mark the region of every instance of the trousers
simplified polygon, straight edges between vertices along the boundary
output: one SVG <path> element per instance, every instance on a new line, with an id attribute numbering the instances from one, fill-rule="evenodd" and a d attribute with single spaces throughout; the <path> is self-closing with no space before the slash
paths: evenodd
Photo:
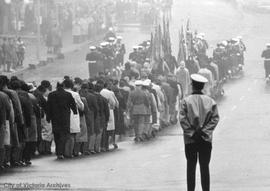
<path id="1" fill-rule="evenodd" d="M 205 141 L 201 139 L 201 140 L 194 142 L 196 143 L 186 144 L 185 147 L 185 153 L 187 161 L 187 185 L 188 191 L 194 191 L 195 189 L 196 170 L 196 166 L 198 158 L 199 158 L 201 181 L 202 190 L 205 191 L 209 191 L 210 189 L 210 178 L 209 165 L 211 157 L 212 145 L 212 143 Z"/>
<path id="2" fill-rule="evenodd" d="M 54 139 L 56 147 L 56 155 L 59 156 L 64 155 L 65 153 L 65 146 L 67 139 L 67 138 L 69 134 L 68 132 L 54 132 Z"/>

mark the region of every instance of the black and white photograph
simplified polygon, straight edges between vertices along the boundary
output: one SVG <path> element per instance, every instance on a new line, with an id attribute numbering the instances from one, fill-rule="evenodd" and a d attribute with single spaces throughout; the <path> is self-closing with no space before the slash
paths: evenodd
<path id="1" fill-rule="evenodd" d="M 258 191 L 270 191 L 270 186 L 270 13 L 270 0 L 0 0 L 0 191 Z"/>

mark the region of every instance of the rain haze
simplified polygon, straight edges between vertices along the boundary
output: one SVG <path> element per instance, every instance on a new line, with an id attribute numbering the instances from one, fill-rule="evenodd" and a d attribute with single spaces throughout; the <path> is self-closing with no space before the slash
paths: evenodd
<path id="1" fill-rule="evenodd" d="M 0 190 L 95 190 L 118 191 L 133 190 L 210 191 L 270 191 L 270 152 L 269 148 L 270 140 L 270 35 L 270 0 L 0 0 Z"/>

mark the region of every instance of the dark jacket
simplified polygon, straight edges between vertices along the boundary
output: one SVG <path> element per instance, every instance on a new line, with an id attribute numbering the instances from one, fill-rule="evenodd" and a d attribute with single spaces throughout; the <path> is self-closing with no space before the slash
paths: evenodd
<path id="1" fill-rule="evenodd" d="M 25 123 L 25 127 L 30 127 L 31 125 L 31 117 L 34 113 L 33 105 L 31 100 L 28 94 L 28 92 L 21 90 L 17 90 L 18 95 L 21 103 L 24 119 Z"/>
<path id="2" fill-rule="evenodd" d="M 15 116 L 15 122 L 18 124 L 16 125 L 22 126 L 20 125 L 24 124 L 23 112 L 22 111 L 21 103 L 18 96 L 17 92 L 13 90 L 6 88 L 5 87 L 2 91 L 8 95 L 12 102 L 13 107 Z"/>
<path id="3" fill-rule="evenodd" d="M 94 118 L 96 118 L 98 112 L 98 108 L 97 99 L 95 95 L 91 93 L 86 89 L 81 89 L 80 92 L 80 96 L 84 97 L 86 98 L 89 110 L 93 112 L 94 114 Z"/>
<path id="4" fill-rule="evenodd" d="M 3 128 L 3 124 L 4 126 L 6 122 L 6 120 L 9 120 L 9 116 L 11 108 L 11 107 L 8 96 L 5 93 L 1 92 L 0 93 L 0 128 Z"/>
<path id="5" fill-rule="evenodd" d="M 70 93 L 65 91 L 63 88 L 58 88 L 57 90 L 50 93 L 48 97 L 47 108 L 47 121 L 50 122 L 51 120 L 52 124 L 53 132 L 66 132 L 66 133 L 70 132 L 70 115 L 71 109 L 75 115 L 76 113 L 77 115 L 77 109 L 75 101 Z"/>
<path id="6" fill-rule="evenodd" d="M 21 103 L 18 96 L 17 92 L 13 90 L 7 88 L 3 88 L 3 90 L 2 91 L 7 94 L 12 103 L 12 105 L 14 113 L 14 122 L 16 123 L 12 124 L 10 122 L 10 129 L 11 145 L 14 146 L 18 146 L 19 144 L 19 140 L 21 138 L 22 140 L 22 137 L 18 138 L 20 137 L 19 136 L 20 129 L 18 133 L 18 128 L 23 128 L 24 120 L 21 104 Z"/>

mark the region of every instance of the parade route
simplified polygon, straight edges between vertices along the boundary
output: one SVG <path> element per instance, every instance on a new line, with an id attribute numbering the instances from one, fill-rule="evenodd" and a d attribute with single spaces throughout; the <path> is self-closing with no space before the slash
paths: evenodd
<path id="1" fill-rule="evenodd" d="M 269 99 L 270 87 L 265 84 L 264 76 L 263 61 L 260 57 L 266 43 L 270 41 L 270 26 L 266 26 L 270 15 L 244 12 L 237 7 L 225 1 L 213 0 L 186 0 L 180 1 L 176 0 L 172 12 L 172 23 L 171 30 L 174 56 L 178 50 L 178 32 L 182 23 L 185 24 L 187 18 L 191 19 L 192 27 L 206 34 L 206 38 L 213 47 L 218 42 L 241 34 L 247 47 L 245 58 L 244 75 L 238 78 L 230 80 L 224 87 L 226 95 L 218 101 L 219 111 L 221 118 L 220 122 L 214 134 L 212 158 L 211 163 L 211 190 L 218 191 L 270 191 L 270 178 L 270 152 L 269 148 L 270 140 L 270 103 Z M 59 184 L 54 187 L 62 186 L 69 190 L 106 190 L 110 191 L 133 190 L 162 190 L 167 191 L 186 190 L 186 161 L 181 127 L 177 125 L 163 130 L 156 139 L 145 143 L 135 144 L 130 136 L 119 144 L 119 149 L 111 152 L 61 161 L 57 161 L 55 155 L 34 159 L 30 167 L 12 169 L 5 173 L 0 175 L 0 190 L 12 190 L 12 185 L 20 184 L 45 184 L 46 189 L 51 184 Z M 63 75 L 79 76 L 83 78 L 88 78 L 88 69 L 85 61 L 85 56 L 88 51 L 88 44 L 78 50 L 67 54 L 65 60 L 54 63 L 34 70 L 26 71 L 23 76 L 25 80 L 38 81 L 45 79 L 51 79 L 60 80 Z M 121 35 L 129 53 L 133 45 L 150 38 L 150 31 L 133 27 L 123 29 Z M 199 181 L 197 181 L 196 191 L 201 190 Z M 197 180 L 201 179 L 197 168 Z"/>

